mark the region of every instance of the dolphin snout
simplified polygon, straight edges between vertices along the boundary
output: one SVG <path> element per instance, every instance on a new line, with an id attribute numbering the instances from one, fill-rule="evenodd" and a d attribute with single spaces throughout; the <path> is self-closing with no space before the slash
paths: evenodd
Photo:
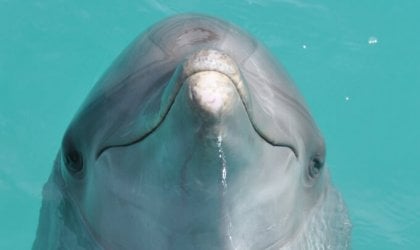
<path id="1" fill-rule="evenodd" d="M 186 83 L 188 86 L 188 95 L 191 105 L 202 114 L 212 117 L 217 118 L 224 114 L 228 113 L 231 110 L 232 104 L 235 99 L 236 90 L 231 80 L 226 75 L 213 71 L 204 71 L 195 74 L 186 79 Z"/>
<path id="2" fill-rule="evenodd" d="M 216 50 L 200 50 L 189 57 L 184 64 L 182 73 L 184 82 L 188 87 L 188 97 L 193 108 L 205 116 L 217 119 L 231 111 L 234 101 L 238 99 L 238 93 L 243 102 L 247 96 L 239 69 L 233 59 L 226 54 Z"/>

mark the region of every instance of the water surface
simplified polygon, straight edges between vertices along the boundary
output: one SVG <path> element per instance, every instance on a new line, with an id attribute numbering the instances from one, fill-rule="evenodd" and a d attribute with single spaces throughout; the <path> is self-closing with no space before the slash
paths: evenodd
<path id="1" fill-rule="evenodd" d="M 182 12 L 191 11 L 211 14 L 236 23 L 253 34 L 266 45 L 283 64 L 298 85 L 326 139 L 328 151 L 327 161 L 335 184 L 342 193 L 348 205 L 353 225 L 353 249 L 418 249 L 420 226 L 420 165 L 418 159 L 420 148 L 420 60 L 419 3 L 412 1 L 355 2 L 290 0 L 206 1 L 103 1 L 99 3 L 63 0 L 23 1 L 0 0 L 0 244 L 0 249 L 29 249 L 34 238 L 41 199 L 41 189 L 48 176 L 64 130 L 89 90 L 121 50 L 144 29 L 164 17 Z"/>

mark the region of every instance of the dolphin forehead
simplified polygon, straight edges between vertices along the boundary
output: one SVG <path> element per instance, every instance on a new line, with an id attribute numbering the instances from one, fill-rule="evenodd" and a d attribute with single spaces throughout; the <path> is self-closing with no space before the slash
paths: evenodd
<path id="1" fill-rule="evenodd" d="M 221 20 L 206 16 L 200 15 L 181 15 L 166 19 L 150 29 L 150 39 L 165 52 L 181 59 L 181 60 L 187 55 L 203 48 L 211 48 L 220 50 L 231 56 L 239 65 L 252 54 L 258 44 L 251 36 L 229 23 Z"/>
<path id="2" fill-rule="evenodd" d="M 271 144 L 281 146 L 286 145 L 294 149 L 296 154 L 321 157 L 325 155 L 323 140 L 295 87 L 282 68 L 267 52 L 264 47 L 243 31 L 233 25 L 217 19 L 200 15 L 180 15 L 165 20 L 152 27 L 136 39 L 132 43 L 118 58 L 96 85 L 68 129 L 64 141 L 72 140 L 83 151 L 89 151 L 92 156 L 104 147 L 129 143 L 150 133 L 161 121 L 165 117 L 159 112 L 163 105 L 168 105 L 168 100 L 164 100 L 165 91 L 178 66 L 190 55 L 199 50 L 212 49 L 220 51 L 230 56 L 236 63 L 249 90 L 249 101 L 244 103 L 256 130 Z"/>
<path id="3" fill-rule="evenodd" d="M 147 70 L 155 75 L 162 76 L 169 71 L 173 71 L 180 62 L 184 60 L 186 56 L 198 50 L 206 48 L 218 49 L 232 56 L 235 60 L 239 64 L 251 55 L 259 44 L 250 36 L 231 24 L 208 16 L 190 14 L 188 15 L 181 15 L 168 18 L 154 25 L 144 32 L 131 43 L 119 56 L 96 85 L 92 93 L 96 92 L 108 85 L 118 85 L 126 78 L 135 74 L 140 74 Z M 157 83 L 148 79 L 143 79 L 135 84 L 143 88 Z"/>

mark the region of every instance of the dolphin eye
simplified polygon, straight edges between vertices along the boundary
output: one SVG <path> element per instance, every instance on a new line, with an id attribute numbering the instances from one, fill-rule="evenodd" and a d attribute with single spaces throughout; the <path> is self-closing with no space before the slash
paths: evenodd
<path id="1" fill-rule="evenodd" d="M 312 159 L 309 164 L 309 165 L 308 173 L 311 179 L 315 178 L 319 176 L 324 164 L 318 159 L 314 158 L 316 159 Z"/>
<path id="2" fill-rule="evenodd" d="M 83 168 L 83 161 L 81 156 L 79 152 L 75 150 L 67 153 L 65 157 L 65 161 L 66 165 L 70 172 L 76 173 L 81 171 Z"/>
<path id="3" fill-rule="evenodd" d="M 71 174 L 75 175 L 80 173 L 83 169 L 83 159 L 82 154 L 73 146 L 75 145 L 70 144 L 65 146 L 63 152 L 63 157 L 64 163 L 67 169 Z"/>

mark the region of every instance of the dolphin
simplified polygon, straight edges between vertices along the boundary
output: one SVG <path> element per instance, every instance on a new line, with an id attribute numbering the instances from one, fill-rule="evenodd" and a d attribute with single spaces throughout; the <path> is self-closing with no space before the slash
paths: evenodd
<path id="1" fill-rule="evenodd" d="M 227 249 L 349 249 L 351 225 L 344 201 L 331 183 L 325 163 L 325 145 L 321 134 L 291 79 L 263 45 L 234 25 L 216 18 L 197 14 L 182 14 L 161 21 L 144 32 L 125 49 L 95 86 L 73 119 L 64 136 L 50 176 L 43 190 L 43 198 L 38 227 L 33 249 L 160 249 Z"/>

